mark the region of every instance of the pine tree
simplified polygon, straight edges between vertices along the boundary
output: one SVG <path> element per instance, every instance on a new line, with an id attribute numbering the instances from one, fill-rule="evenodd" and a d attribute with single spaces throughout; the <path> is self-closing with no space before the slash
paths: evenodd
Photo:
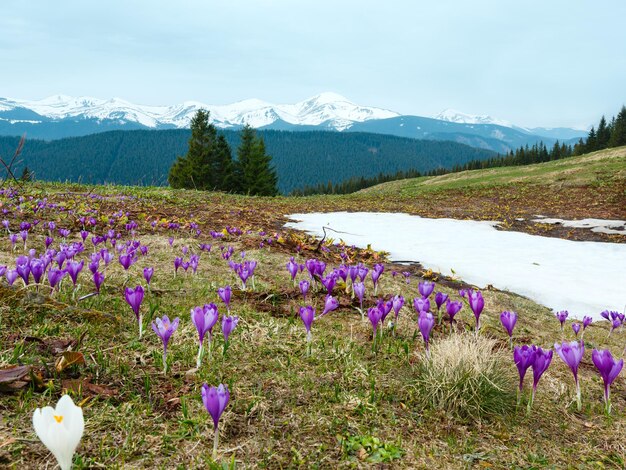
<path id="1" fill-rule="evenodd" d="M 215 178 L 217 135 L 216 127 L 209 123 L 209 112 L 200 108 L 192 119 L 191 124 L 191 137 L 189 141 L 189 147 L 186 156 L 178 158 L 171 168 L 168 178 L 170 185 L 175 188 L 215 189 L 218 185 Z"/>
<path id="2" fill-rule="evenodd" d="M 246 179 L 252 183 L 246 189 L 248 194 L 252 195 L 267 196 L 275 196 L 278 194 L 277 185 L 277 178 L 275 170 L 271 165 L 271 156 L 266 154 L 265 145 L 263 139 L 259 137 L 255 137 L 252 154 L 248 163 L 247 171 L 245 171 Z"/>
<path id="3" fill-rule="evenodd" d="M 223 134 L 220 134 L 217 139 L 215 161 L 215 165 L 213 178 L 215 183 L 215 188 L 224 191 L 236 191 L 235 174 L 234 176 L 235 166 L 232 157 L 231 149 Z"/>
<path id="4" fill-rule="evenodd" d="M 612 125 L 611 134 L 608 145 L 610 147 L 614 147 L 626 145 L 626 106 L 623 106 L 614 121 L 614 124 Z"/>
<path id="5" fill-rule="evenodd" d="M 277 185 L 277 177 L 274 169 L 271 165 L 271 156 L 266 154 L 265 145 L 263 139 L 257 136 L 255 131 L 251 126 L 245 125 L 241 132 L 241 140 L 237 151 L 238 165 L 236 177 L 241 181 L 241 192 L 245 194 L 265 196 L 274 196 L 278 194 Z"/>
<path id="6" fill-rule="evenodd" d="M 237 192 L 246 193 L 253 181 L 254 177 L 249 168 L 249 162 L 252 154 L 255 138 L 255 131 L 250 125 L 246 124 L 242 129 L 240 135 L 240 143 L 237 149 L 237 161 L 235 165 L 234 174 L 235 184 Z"/>
<path id="7" fill-rule="evenodd" d="M 596 132 L 597 150 L 605 149 L 608 145 L 610 137 L 611 136 L 609 127 L 607 125 L 606 120 L 604 116 L 602 116 Z"/>
<path id="8" fill-rule="evenodd" d="M 593 152 L 593 151 L 597 150 L 597 135 L 594 127 L 592 126 L 591 130 L 589 131 L 585 146 L 585 153 Z"/>

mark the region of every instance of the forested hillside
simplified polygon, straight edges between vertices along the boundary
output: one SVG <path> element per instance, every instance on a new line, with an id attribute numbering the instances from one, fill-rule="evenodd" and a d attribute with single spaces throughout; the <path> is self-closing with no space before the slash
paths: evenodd
<path id="1" fill-rule="evenodd" d="M 284 193 L 321 183 L 338 183 L 357 176 L 369 177 L 411 170 L 426 172 L 439 168 L 450 168 L 470 161 L 492 158 L 495 153 L 452 142 L 420 140 L 385 135 L 361 133 L 269 131 L 260 131 L 278 174 L 280 191 Z M 171 130 L 139 131 L 117 131 L 51 141 L 27 140 L 18 164 L 13 168 L 18 175 L 26 165 L 36 178 L 43 180 L 79 181 L 85 183 L 109 183 L 165 186 L 169 169 L 177 156 L 186 154 L 190 130 Z M 19 141 L 18 137 L 0 137 L 0 156 L 6 160 L 12 155 Z M 231 148 L 237 148 L 240 134 L 234 131 L 223 131 Z"/>

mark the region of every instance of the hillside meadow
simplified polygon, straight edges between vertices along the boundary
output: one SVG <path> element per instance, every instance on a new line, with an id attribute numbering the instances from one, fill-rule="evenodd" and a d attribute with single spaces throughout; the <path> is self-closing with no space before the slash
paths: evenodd
<path id="1" fill-rule="evenodd" d="M 579 369 L 583 408 L 577 409 L 573 375 L 557 353 L 539 383 L 531 411 L 526 411 L 533 378 L 529 370 L 518 404 L 518 375 L 507 335 L 500 322 L 501 311 L 517 311 L 518 317 L 511 343 L 553 348 L 555 342 L 576 340 L 571 318 L 562 325 L 549 310 L 520 296 L 424 270 L 418 265 L 397 266 L 373 249 L 358 249 L 329 238 L 322 241 L 282 228 L 288 213 L 339 210 L 399 211 L 425 216 L 499 220 L 503 228 L 566 238 L 625 242 L 624 237 L 531 223 L 533 214 L 566 218 L 626 218 L 626 147 L 612 150 L 528 167 L 502 168 L 389 183 L 347 196 L 257 198 L 150 187 L 91 186 L 34 182 L 2 191 L 0 201 L 8 227 L 0 240 L 0 264 L 13 269 L 19 256 L 43 255 L 49 237 L 50 247 L 85 263 L 75 285 L 67 275 L 55 289 L 44 276 L 42 282 L 0 281 L 0 465 L 9 468 L 53 468 L 54 460 L 32 430 L 34 408 L 55 404 L 65 392 L 84 408 L 85 432 L 74 459 L 75 468 L 450 468 L 623 468 L 626 464 L 626 376 L 623 372 L 611 386 L 612 414 L 604 413 L 602 381 L 591 359 L 592 348 L 607 349 L 621 359 L 626 341 L 623 326 L 610 333 L 609 322 L 595 321 L 584 330 L 585 353 Z M 451 323 L 443 306 L 440 324 L 432 293 L 431 306 L 435 319 L 428 358 L 412 299 L 421 299 L 423 282 L 435 282 L 435 290 L 464 305 Z M 362 319 L 359 299 L 351 293 L 353 283 L 339 275 L 330 290 L 338 306 L 323 316 L 327 290 L 305 265 L 313 259 L 325 263 L 325 274 L 342 265 L 367 267 Z M 214 427 L 201 399 L 201 384 L 227 384 L 231 397 L 220 420 L 217 459 L 212 458 Z M 215 303 L 220 320 L 212 332 L 212 347 L 197 369 L 198 335 L 189 315 L 192 308 Z M 164 315 L 181 320 L 168 345 L 168 372 L 163 372 L 162 343 L 149 324 Z M 393 311 L 374 333 L 367 310 L 399 294 L 406 300 L 396 320 Z M 217 290 L 232 285 L 230 313 L 240 318 L 226 349 L 220 324 L 227 309 Z M 144 333 L 139 339 L 137 319 L 125 299 L 125 289 L 139 285 L 146 291 L 140 308 Z M 471 306 L 458 291 L 480 289 L 485 302 L 477 332 Z M 298 310 L 305 304 L 316 308 L 310 344 Z M 88 263 L 95 261 L 104 278 L 97 294 Z M 253 278 L 242 284 L 241 265 L 256 260 Z M 375 295 L 371 273 L 376 263 L 385 266 Z M 291 258 L 299 266 L 295 285 L 286 267 Z M 298 283 L 305 280 L 311 284 L 305 300 Z M 155 268 L 149 284 L 144 277 L 144 268 Z M 128 270 L 119 259 L 124 254 L 131 258 Z M 107 264 L 101 249 L 112 255 Z M 9 233 L 21 235 L 13 244 Z"/>

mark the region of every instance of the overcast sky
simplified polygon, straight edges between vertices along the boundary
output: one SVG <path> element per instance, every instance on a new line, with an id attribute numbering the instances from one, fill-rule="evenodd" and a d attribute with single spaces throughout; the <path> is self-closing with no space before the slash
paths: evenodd
<path id="1" fill-rule="evenodd" d="M 327 90 L 339 93 L 359 104 L 387 108 L 401 113 L 428 116 L 450 107 L 471 114 L 487 114 L 527 126 L 587 126 L 597 121 L 602 114 L 614 115 L 626 101 L 626 1 L 510 0 L 369 1 L 365 0 L 184 0 L 170 1 L 0 0 L 0 96 L 35 100 L 57 93 L 105 98 L 120 97 L 140 104 L 172 104 L 187 100 L 219 105 L 253 97 L 276 103 L 293 103 Z"/>

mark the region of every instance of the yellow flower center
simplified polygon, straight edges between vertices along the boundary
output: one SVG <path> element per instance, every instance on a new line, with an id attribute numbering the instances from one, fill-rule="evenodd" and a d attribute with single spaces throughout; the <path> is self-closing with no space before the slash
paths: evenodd
<path id="1" fill-rule="evenodd" d="M 55 420 L 56 420 L 57 423 L 61 423 L 62 422 L 64 417 L 62 415 L 58 416 L 59 415 L 53 415 Z"/>

